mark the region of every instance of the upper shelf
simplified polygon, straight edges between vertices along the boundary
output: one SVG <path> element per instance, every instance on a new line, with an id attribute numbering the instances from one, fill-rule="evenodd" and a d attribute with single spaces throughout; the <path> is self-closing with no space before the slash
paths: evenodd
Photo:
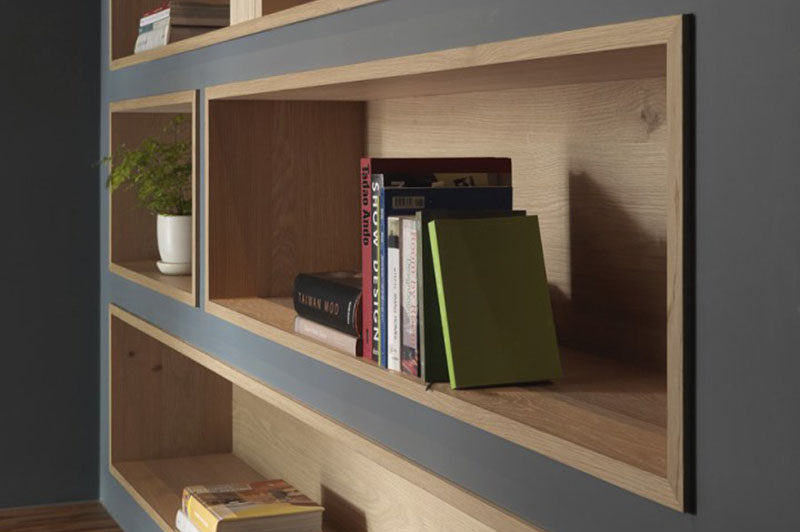
<path id="1" fill-rule="evenodd" d="M 197 299 L 196 282 L 196 236 L 194 208 L 192 228 L 192 267 L 190 275 L 169 276 L 161 274 L 156 265 L 159 255 L 157 245 L 156 217 L 142 208 L 131 190 L 122 188 L 109 195 L 109 270 L 122 277 L 195 307 Z M 109 107 L 110 128 L 108 153 L 114 155 L 121 146 L 136 147 L 147 137 L 157 137 L 163 133 L 163 129 L 177 114 L 186 118 L 178 133 L 192 140 L 192 201 L 194 206 L 196 194 L 196 91 L 183 91 L 135 99 L 112 102 Z"/>
<path id="2" fill-rule="evenodd" d="M 231 0 L 231 25 L 169 44 L 163 47 L 133 55 L 133 50 L 138 29 L 139 19 L 143 13 L 163 3 L 163 0 L 109 0 L 109 45 L 110 69 L 115 70 L 228 41 L 260 32 L 351 9 L 381 0 Z"/>

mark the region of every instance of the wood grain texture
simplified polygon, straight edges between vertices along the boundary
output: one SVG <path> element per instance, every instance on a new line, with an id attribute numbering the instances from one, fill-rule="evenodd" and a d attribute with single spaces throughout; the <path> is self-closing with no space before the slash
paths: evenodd
<path id="1" fill-rule="evenodd" d="M 150 289 L 164 294 L 192 306 L 196 303 L 193 293 L 193 281 L 191 275 L 162 275 L 153 260 L 146 261 L 122 261 L 118 263 L 112 263 L 109 268 L 111 272 Z"/>
<path id="2" fill-rule="evenodd" d="M 229 453 L 186 456 L 168 459 L 142 460 L 118 462 L 112 465 L 110 469 L 111 473 L 146 511 L 159 527 L 166 532 L 172 532 L 176 513 L 181 506 L 181 495 L 184 487 L 201 484 L 221 484 L 235 482 L 247 482 L 264 479 L 260 474 L 245 464 L 241 459 Z"/>
<path id="3" fill-rule="evenodd" d="M 207 168 L 208 206 L 208 295 L 212 298 L 247 297 L 290 297 L 295 276 L 303 271 L 355 270 L 359 268 L 357 187 L 349 186 L 358 170 L 358 160 L 364 149 L 364 104 L 345 102 L 214 102 L 209 108 L 209 163 Z"/>
<path id="4" fill-rule="evenodd" d="M 665 79 L 653 78 L 448 95 L 370 101 L 368 105 L 368 153 L 381 157 L 495 156 L 512 158 L 515 207 L 539 216 L 548 278 L 551 285 L 559 343 L 576 349 L 616 357 L 663 370 L 665 366 L 666 292 L 666 150 Z"/>
<path id="5" fill-rule="evenodd" d="M 83 502 L 42 506 L 26 507 L 0 510 L 0 532 L 123 532 L 99 502 Z"/>
<path id="6" fill-rule="evenodd" d="M 397 475 L 364 455 L 317 430 L 312 426 L 274 407 L 237 387 L 234 391 L 234 453 L 268 478 L 283 478 L 325 507 L 324 521 L 327 528 L 352 532 L 393 532 L 440 531 L 487 532 L 494 530 L 475 518 L 440 500 L 419 486 Z"/>
<path id="7" fill-rule="evenodd" d="M 196 250 L 196 213 L 193 207 L 192 242 L 192 274 L 188 276 L 163 276 L 157 271 L 155 263 L 159 258 L 156 234 L 156 217 L 140 207 L 133 191 L 126 189 L 119 189 L 113 193 L 109 193 L 109 270 L 142 285 L 193 306 L 197 302 L 196 275 L 197 266 Z M 117 153 L 120 146 L 136 147 L 148 136 L 158 137 L 169 122 L 176 115 L 186 116 L 187 120 L 181 128 L 181 133 L 192 140 L 192 198 L 195 205 L 197 196 L 196 173 L 197 152 L 196 91 L 182 91 L 135 99 L 112 102 L 109 106 L 109 119 L 111 126 L 109 137 L 109 154 Z"/>
<path id="8" fill-rule="evenodd" d="M 127 7 L 127 3 L 136 3 L 129 0 L 110 0 L 111 4 L 109 19 L 111 30 L 110 70 L 115 70 L 228 41 L 256 33 L 352 9 L 382 0 L 317 0 L 305 1 L 295 6 L 216 30 L 170 44 L 160 48 L 133 55 L 133 51 L 141 13 L 137 13 L 135 8 Z M 262 12 L 268 8 L 269 0 L 262 0 Z M 131 31 L 128 20 L 135 16 L 135 24 Z M 117 10 L 116 4 L 121 4 L 124 10 Z M 155 4 L 160 5 L 160 0 L 152 0 Z"/>
<path id="9" fill-rule="evenodd" d="M 271 101 L 366 101 L 366 144 L 370 156 L 510 156 L 513 162 L 515 205 L 541 217 L 545 255 L 560 343 L 568 349 L 601 357 L 620 378 L 606 381 L 608 397 L 616 398 L 600 408 L 621 415 L 631 427 L 615 428 L 608 434 L 592 400 L 571 398 L 576 421 L 589 414 L 591 430 L 575 436 L 558 431 L 564 420 L 535 428 L 499 407 L 463 410 L 468 400 L 441 400 L 449 394 L 420 395 L 413 384 L 286 332 L 284 312 L 270 312 L 247 291 L 216 294 L 211 286 L 207 311 L 263 336 L 635 492 L 674 508 L 683 508 L 683 277 L 683 181 L 682 18 L 667 17 L 375 61 L 207 88 L 207 104 L 213 107 L 239 100 L 249 105 Z M 637 401 L 624 391 L 650 381 L 655 401 L 645 401 L 646 420 L 636 416 Z M 615 452 L 616 437 L 643 445 L 635 452 Z M 624 436 L 639 423 L 654 430 L 645 438 Z M 212 211 L 217 200 L 212 192 L 206 201 Z M 216 297 L 227 297 L 225 304 L 215 304 Z M 260 293 L 259 297 L 286 295 Z"/>
<path id="10" fill-rule="evenodd" d="M 231 448 L 231 384 L 212 372 L 192 362 L 174 350 L 119 319 L 112 317 L 111 326 L 111 455 L 112 464 L 123 461 L 168 458 L 196 454 L 229 452 Z"/>
<path id="11" fill-rule="evenodd" d="M 602 364 L 613 377 L 592 381 L 592 371 L 599 365 L 596 357 L 564 350 L 564 360 L 576 378 L 551 388 L 531 386 L 516 394 L 512 387 L 503 401 L 503 390 L 468 391 L 444 391 L 439 386 L 427 391 L 423 384 L 348 355 L 218 304 L 211 302 L 206 304 L 206 311 L 271 340 L 426 406 L 631 491 L 671 507 L 678 507 L 666 478 L 649 470 L 663 470 L 664 454 L 664 428 L 655 424 L 663 418 L 663 385 L 659 373 L 618 362 L 609 366 L 609 360 Z M 532 409 L 543 417 L 527 415 L 526 409 Z M 594 449 L 602 449 L 620 458 L 614 458 Z M 508 417 L 511 412 L 520 419 Z"/>
<path id="12" fill-rule="evenodd" d="M 663 47 L 672 37 L 675 28 L 681 26 L 681 18 L 678 15 L 535 36 L 380 60 L 213 86 L 206 89 L 206 96 L 210 99 L 240 98 L 245 99 L 268 98 L 290 99 L 289 90 L 308 95 L 313 87 L 324 88 L 318 99 L 322 99 L 329 88 L 335 92 L 340 85 L 348 85 L 342 88 L 358 96 L 358 82 L 369 82 L 390 88 L 418 75 L 432 74 L 437 82 L 422 93 L 412 90 L 399 93 L 371 93 L 366 99 L 487 90 L 499 86 L 480 75 L 470 76 L 467 71 L 488 67 L 501 69 L 509 68 L 523 79 L 535 79 L 554 69 L 559 71 L 567 64 L 574 65 L 576 55 L 620 51 L 621 56 L 609 55 L 603 62 L 618 80 L 620 72 L 629 72 L 622 77 L 639 78 L 657 76 L 665 67 L 649 65 L 645 57 L 654 50 L 645 50 L 641 58 L 632 49 L 651 47 Z M 524 66 L 510 64 L 554 58 L 559 60 L 545 62 L 542 71 L 536 74 L 526 74 Z M 489 86 L 471 88 L 469 84 L 462 87 L 460 80 L 463 74 Z M 600 71 L 583 80 L 572 68 L 573 72 L 566 79 L 579 76 L 578 81 L 606 79 Z M 597 56 L 593 55 L 577 61 L 589 69 Z M 551 73 L 555 80 L 563 79 L 563 73 Z M 512 88 L 507 85 L 504 80 L 499 87 Z M 381 81 L 393 79 L 391 84 Z"/>
<path id="13" fill-rule="evenodd" d="M 264 415 L 279 411 L 297 422 L 291 425 L 313 427 L 317 444 L 322 443 L 332 455 L 347 456 L 360 461 L 365 456 L 373 465 L 362 462 L 373 471 L 380 471 L 383 479 L 397 477 L 394 482 L 408 481 L 408 490 L 426 499 L 427 503 L 450 512 L 460 512 L 465 515 L 457 518 L 459 523 L 467 523 L 471 528 L 465 530 L 483 530 L 475 521 L 482 523 L 490 530 L 513 532 L 534 532 L 538 529 L 503 510 L 347 428 L 333 420 L 280 393 L 261 382 L 216 359 L 175 337 L 111 304 L 110 309 L 111 318 L 120 320 L 166 346 L 179 352 L 189 360 L 215 373 L 238 387 L 237 394 L 246 393 L 269 405 Z M 146 468 L 155 469 L 155 475 L 139 467 L 140 473 L 130 473 L 112 468 L 112 472 L 151 515 L 159 515 L 149 501 L 176 492 L 179 484 L 189 482 L 220 482 L 228 467 L 212 469 L 219 472 L 203 477 L 197 476 L 189 479 L 182 474 L 160 472 L 169 461 L 159 461 L 157 467 L 150 460 Z M 330 490 L 325 501 L 336 509 L 342 523 L 350 523 L 354 513 L 359 513 L 358 508 L 338 498 Z M 370 498 L 364 501 L 364 510 L 384 515 L 387 510 Z M 147 483 L 152 486 L 147 497 L 131 485 L 130 476 L 142 478 L 136 484 Z M 339 475 L 343 478 L 353 478 L 351 473 L 340 471 L 332 459 L 328 476 Z M 416 503 L 410 508 L 390 508 L 389 512 L 399 512 L 409 515 L 420 511 Z M 369 476 L 352 480 L 363 482 L 367 487 L 358 487 L 358 492 L 363 494 L 373 480 Z M 292 445 L 300 451 L 307 443 L 302 440 L 293 440 Z M 180 465 L 180 471 L 202 471 L 203 467 L 193 467 Z M 248 444 L 247 458 L 255 460 L 252 444 Z M 253 441 L 240 434 L 237 438 L 240 444 Z M 258 424 L 270 422 L 258 413 Z M 431 521 L 435 529 L 441 529 L 444 524 Z M 160 477 L 157 481 L 150 481 L 151 476 Z M 298 471 L 304 471 L 303 466 L 298 463 Z M 260 460 L 267 460 L 262 451 Z M 346 482 L 340 479 L 332 479 L 339 483 Z M 350 529 L 338 527 L 339 531 Z M 349 512 L 346 516 L 338 512 Z"/>
<path id="14" fill-rule="evenodd" d="M 667 67 L 667 112 L 671 119 L 668 132 L 668 177 L 667 184 L 668 196 L 671 200 L 667 212 L 667 347 L 668 419 L 667 461 L 668 465 L 667 477 L 678 501 L 684 501 L 686 477 L 684 470 L 684 454 L 685 440 L 684 421 L 686 417 L 684 410 L 693 406 L 684 404 L 684 385 L 692 385 L 685 379 L 684 366 L 685 358 L 684 313 L 685 304 L 694 305 L 693 301 L 684 301 L 684 268 L 692 269 L 692 265 L 685 266 L 684 232 L 686 226 L 684 208 L 684 183 L 694 175 L 684 175 L 684 150 L 691 147 L 684 147 L 685 128 L 692 128 L 693 124 L 684 124 L 684 68 L 691 51 L 685 49 L 683 26 L 678 25 L 673 30 L 668 42 Z"/>

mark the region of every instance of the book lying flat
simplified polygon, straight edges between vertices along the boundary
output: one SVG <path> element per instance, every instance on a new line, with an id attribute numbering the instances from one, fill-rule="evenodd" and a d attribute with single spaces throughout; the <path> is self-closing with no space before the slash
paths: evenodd
<path id="1" fill-rule="evenodd" d="M 450 382 L 452 388 L 458 388 L 525 383 L 552 379 L 561 376 L 559 353 L 549 296 L 538 220 L 537 216 L 513 216 L 498 218 L 468 219 L 440 219 L 429 222 L 430 240 Z"/>
<path id="2" fill-rule="evenodd" d="M 182 499 L 182 510 L 199 532 L 263 532 L 271 530 L 279 530 L 283 532 L 320 532 L 322 523 L 322 513 L 324 509 L 282 479 L 211 486 L 193 486 L 184 488 Z"/>
<path id="3" fill-rule="evenodd" d="M 357 357 L 361 352 L 361 339 L 357 337 L 350 335 L 297 315 L 294 324 L 294 332 L 301 335 L 315 340 L 332 348 Z"/>

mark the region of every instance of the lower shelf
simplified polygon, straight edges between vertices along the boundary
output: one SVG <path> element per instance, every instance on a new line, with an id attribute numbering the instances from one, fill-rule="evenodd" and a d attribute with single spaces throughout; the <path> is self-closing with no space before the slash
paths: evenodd
<path id="1" fill-rule="evenodd" d="M 193 275 L 164 275 L 160 273 L 154 260 L 146 260 L 144 261 L 126 261 L 118 263 L 111 263 L 110 271 L 127 279 L 174 298 L 193 306 L 196 304 L 193 286 Z"/>
<path id="2" fill-rule="evenodd" d="M 282 478 L 325 507 L 323 532 L 416 532 L 420 530 L 458 530 L 462 532 L 539 532 L 538 528 L 285 395 L 248 376 L 117 307 L 111 306 L 109 442 L 110 472 L 164 532 L 172 532 L 175 515 L 181 503 L 182 489 L 188 485 L 244 482 L 267 478 Z"/>
<path id="3" fill-rule="evenodd" d="M 152 510 L 162 522 L 158 523 L 163 526 L 173 527 L 176 513 L 181 506 L 182 489 L 186 486 L 201 484 L 217 484 L 233 482 L 248 482 L 264 478 L 234 455 L 227 453 L 164 459 L 121 462 L 111 465 L 111 472 L 132 494 L 138 495 L 137 502 L 144 507 Z"/>
<path id="4" fill-rule="evenodd" d="M 650 496 L 669 497 L 667 482 L 667 402 L 666 375 L 662 372 L 561 347 L 565 377 L 551 384 L 464 390 L 453 390 L 446 384 L 436 384 L 428 390 L 421 382 L 384 369 L 358 358 L 339 352 L 292 332 L 294 316 L 290 298 L 243 298 L 212 300 L 205 305 L 208 312 L 311 357 L 470 424 L 634 491 L 647 491 Z"/>

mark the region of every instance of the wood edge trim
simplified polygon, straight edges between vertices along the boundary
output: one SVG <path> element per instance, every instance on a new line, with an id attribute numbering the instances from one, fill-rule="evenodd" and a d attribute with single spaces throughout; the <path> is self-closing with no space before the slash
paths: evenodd
<path id="1" fill-rule="evenodd" d="M 244 97 L 256 94 L 392 77 L 427 73 L 513 62 L 639 47 L 666 44 L 675 30 L 681 23 L 681 15 L 668 16 L 532 36 L 370 61 L 307 71 L 295 72 L 245 81 L 234 82 L 206 87 L 207 98 L 216 99 Z"/>
<path id="2" fill-rule="evenodd" d="M 111 113 L 134 111 L 140 111 L 144 109 L 163 107 L 178 104 L 187 104 L 192 105 L 196 100 L 197 89 L 190 89 L 180 91 L 158 94 L 135 98 L 114 101 L 109 103 Z"/>
<path id="3" fill-rule="evenodd" d="M 679 511 L 685 510 L 684 491 L 685 474 L 684 469 L 684 367 L 685 345 L 684 322 L 684 240 L 683 236 L 685 219 L 684 204 L 684 113 L 683 87 L 684 81 L 683 17 L 679 17 L 667 41 L 667 110 L 669 118 L 668 176 L 668 197 L 672 203 L 667 212 L 667 371 L 667 478 Z"/>
<path id="4" fill-rule="evenodd" d="M 157 525 L 160 528 L 165 532 L 174 532 L 174 530 L 147 501 L 124 476 L 119 471 L 111 462 L 109 465 L 109 472 L 123 488 Z"/>
<path id="5" fill-rule="evenodd" d="M 206 312 L 225 321 L 349 374 L 362 379 L 432 409 L 497 436 L 614 485 L 673 509 L 680 509 L 678 501 L 667 479 L 558 437 L 435 390 L 426 391 L 424 386 L 394 375 L 344 354 L 241 314 L 211 300 L 206 303 Z M 463 410 L 468 410 L 471 415 L 464 415 Z M 502 424 L 503 430 L 497 428 Z"/>
<path id="6" fill-rule="evenodd" d="M 192 142 L 193 146 L 192 191 L 194 205 L 192 211 L 192 274 L 191 291 L 187 293 L 182 290 L 159 282 L 113 262 L 113 221 L 113 209 L 112 192 L 108 189 L 108 263 L 109 271 L 129 280 L 194 307 L 198 306 L 197 267 L 197 192 L 197 156 L 198 150 L 197 113 L 198 91 L 194 89 L 185 90 L 117 101 L 109 103 L 108 119 L 109 155 L 113 149 L 113 114 L 122 112 L 139 111 L 145 109 L 155 109 L 177 104 L 189 104 L 192 117 Z"/>
<path id="7" fill-rule="evenodd" d="M 203 132 L 204 136 L 203 143 L 203 180 L 202 187 L 204 214 L 202 223 L 204 227 L 203 241 L 204 245 L 203 254 L 204 271 L 203 294 L 203 309 L 207 307 L 210 301 L 209 291 L 210 281 L 210 254 L 209 237 L 210 215 L 210 202 L 209 191 L 210 183 L 209 176 L 210 172 L 209 168 L 210 158 L 210 140 L 209 127 L 210 123 L 209 110 L 209 99 L 206 91 L 204 89 L 203 94 Z"/>
<path id="8" fill-rule="evenodd" d="M 246 374 L 115 305 L 109 304 L 109 315 L 117 318 L 176 351 L 287 414 L 311 426 L 372 460 L 378 465 L 398 475 L 469 516 L 499 531 L 518 532 L 543 532 L 539 528 L 496 506 L 490 502 L 450 481 L 323 414 L 298 400 L 285 395 L 262 382 Z"/>
<path id="9" fill-rule="evenodd" d="M 353 9 L 365 5 L 378 2 L 383 0 L 315 0 L 307 4 L 295 6 L 278 12 L 215 30 L 170 44 L 160 48 L 119 58 L 113 60 L 112 39 L 112 22 L 111 7 L 109 4 L 109 70 L 114 71 L 135 65 L 160 59 L 248 36 L 254 34 Z"/>
<path id="10" fill-rule="evenodd" d="M 112 262 L 109 267 L 110 272 L 125 279 L 166 296 L 174 299 L 193 307 L 196 307 L 196 294 L 182 290 L 150 278 L 137 272 L 124 267 Z"/>

